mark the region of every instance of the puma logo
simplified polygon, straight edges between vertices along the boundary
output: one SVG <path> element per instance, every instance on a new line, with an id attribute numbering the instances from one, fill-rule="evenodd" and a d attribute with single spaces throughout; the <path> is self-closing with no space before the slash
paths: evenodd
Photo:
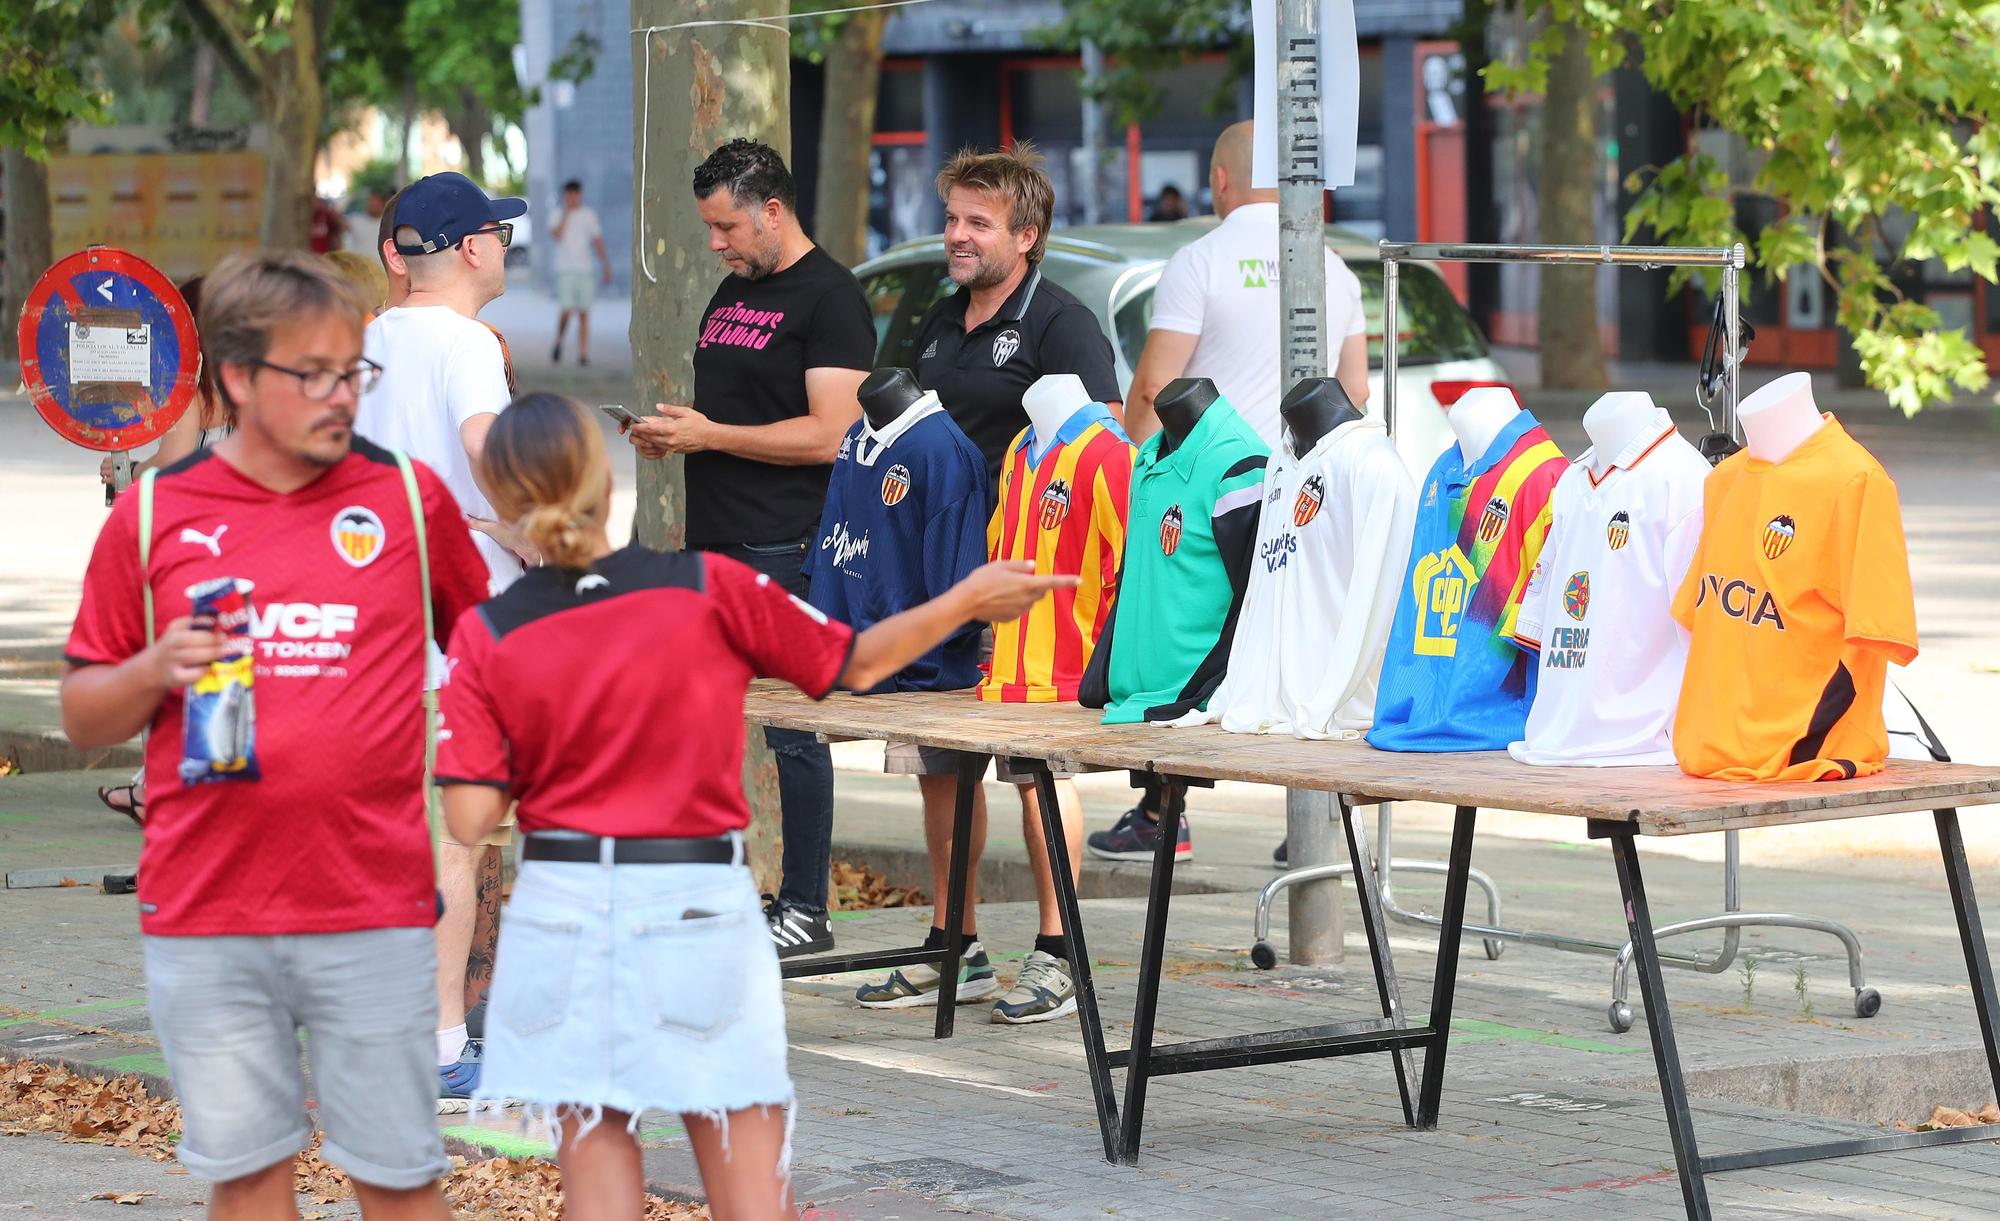
<path id="1" fill-rule="evenodd" d="M 218 526 L 212 535 L 206 535 L 192 528 L 183 528 L 179 538 L 180 542 L 186 544 L 198 544 L 208 549 L 214 558 L 220 558 L 220 549 L 221 537 L 228 527 L 226 523 Z"/>

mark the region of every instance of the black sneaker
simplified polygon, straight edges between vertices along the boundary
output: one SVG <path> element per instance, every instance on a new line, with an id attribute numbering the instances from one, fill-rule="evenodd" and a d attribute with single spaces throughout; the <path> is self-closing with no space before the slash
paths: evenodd
<path id="1" fill-rule="evenodd" d="M 835 945 L 828 914 L 824 912 L 814 912 L 773 901 L 764 908 L 770 935 L 780 959 L 832 950 Z"/>
<path id="2" fill-rule="evenodd" d="M 1145 816 L 1139 805 L 1125 812 L 1110 831 L 1091 833 L 1086 840 L 1086 848 L 1095 857 L 1111 860 L 1148 861 L 1153 859 L 1160 835 L 1159 823 Z M 1179 832 L 1173 858 L 1178 862 L 1191 860 L 1192 852 L 1187 820 L 1184 815 L 1179 821 Z"/>
<path id="3" fill-rule="evenodd" d="M 476 1042 L 485 1040 L 485 1021 L 487 1006 L 487 995 L 482 995 L 479 1001 L 467 1012 L 465 1020 L 468 1038 Z"/>
<path id="4" fill-rule="evenodd" d="M 1273 852 L 1273 863 L 1277 868 L 1284 869 L 1289 867 L 1289 843 L 1288 838 L 1281 842 Z"/>
<path id="5" fill-rule="evenodd" d="M 557 343 L 552 350 L 551 360 L 553 364 L 559 364 L 561 359 L 562 351 L 561 343 Z"/>

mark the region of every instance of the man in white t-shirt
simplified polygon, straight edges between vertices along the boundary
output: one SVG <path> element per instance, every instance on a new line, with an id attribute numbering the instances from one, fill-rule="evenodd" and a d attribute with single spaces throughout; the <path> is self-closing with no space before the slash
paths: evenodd
<path id="1" fill-rule="evenodd" d="M 560 312 L 552 362 L 560 363 L 564 337 L 572 312 L 578 317 L 578 364 L 589 365 L 589 316 L 598 280 L 592 258 L 601 269 L 601 282 L 608 287 L 612 282 L 612 271 L 602 234 L 601 224 L 594 210 L 582 203 L 582 183 L 572 179 L 563 186 L 563 206 L 550 220 L 550 230 L 555 242 L 556 297 Z"/>
<path id="2" fill-rule="evenodd" d="M 1221 225 L 1172 255 L 1155 289 L 1149 334 L 1126 401 L 1126 429 L 1136 444 L 1159 429 L 1153 399 L 1169 382 L 1182 377 L 1209 378 L 1273 451 L 1281 449 L 1279 406 L 1283 396 L 1279 272 L 1281 244 L 1276 188 L 1252 189 L 1253 123 L 1244 120 L 1227 128 L 1217 140 L 1211 160 L 1210 186 Z M 1333 373 L 1358 409 L 1368 400 L 1367 355 L 1360 283 L 1340 257 L 1326 254 L 1326 321 Z"/>
<path id="3" fill-rule="evenodd" d="M 473 537 L 488 565 L 491 592 L 498 593 L 523 573 L 522 561 L 509 547 L 513 531 L 494 520 L 494 511 L 475 474 L 478 456 L 492 423 L 511 400 L 503 347 L 495 332 L 476 319 L 479 311 L 504 292 L 504 252 L 511 239 L 511 220 L 527 211 L 522 199 L 491 199 L 464 175 L 449 172 L 428 176 L 404 188 L 394 203 L 393 249 L 408 270 L 409 295 L 367 325 L 363 353 L 384 371 L 376 386 L 359 400 L 354 431 L 423 462 L 441 476 L 478 533 Z M 440 1110 L 463 1110 L 478 1082 L 478 1050 L 467 1050 L 465 990 L 483 863 L 511 838 L 510 826 L 477 849 L 462 848 L 436 822 L 439 889 L 445 908 L 437 924 L 439 1019 Z M 443 684 L 442 659 L 433 656 L 432 688 Z"/>

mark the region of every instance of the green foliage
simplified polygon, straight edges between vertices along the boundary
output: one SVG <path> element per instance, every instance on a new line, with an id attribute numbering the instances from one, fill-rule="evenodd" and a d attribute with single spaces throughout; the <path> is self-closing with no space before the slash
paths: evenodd
<path id="1" fill-rule="evenodd" d="M 1606 72 L 1635 54 L 1648 81 L 1698 120 L 1740 138 L 1754 155 L 1754 175 L 1748 188 L 1734 188 L 1714 159 L 1697 151 L 1627 179 L 1638 199 L 1624 220 L 1627 241 L 1646 231 L 1671 244 L 1724 245 L 1744 240 L 1734 220 L 1734 193 L 1764 195 L 1785 204 L 1789 213 L 1755 242 L 1754 265 L 1768 275 L 1821 275 L 1838 294 L 1838 322 L 1852 334 L 1865 377 L 1905 413 L 1987 384 L 1983 356 L 1961 330 L 1943 331 L 1936 312 L 1903 297 L 1888 273 L 1931 258 L 1994 283 L 2000 245 L 1973 220 L 2000 200 L 2000 4 L 1926 0 L 1765 0 L 1751 4 L 1640 3 L 1635 0 L 1526 0 L 1527 10 L 1586 31 L 1597 68 Z M 1534 39 L 1520 63 L 1490 65 L 1484 74 L 1489 90 L 1538 90 L 1560 31 Z"/>
<path id="2" fill-rule="evenodd" d="M 61 145 L 71 122 L 78 121 L 105 122 L 109 94 L 94 86 L 76 52 L 116 15 L 113 4 L 97 0 L 0 0 L 0 146 L 19 148 L 35 160 L 47 159 L 52 144 Z"/>
<path id="3" fill-rule="evenodd" d="M 1074 54 L 1086 40 L 1093 41 L 1106 57 L 1106 68 L 1094 93 L 1109 105 L 1116 128 L 1145 121 L 1159 110 L 1166 94 L 1156 81 L 1162 74 L 1181 65 L 1197 53 L 1220 49 L 1229 53 L 1229 69 L 1211 110 L 1231 103 L 1236 81 L 1251 72 L 1254 48 L 1248 29 L 1248 0 L 1065 0 L 1065 19 L 1043 36 L 1051 47 Z"/>

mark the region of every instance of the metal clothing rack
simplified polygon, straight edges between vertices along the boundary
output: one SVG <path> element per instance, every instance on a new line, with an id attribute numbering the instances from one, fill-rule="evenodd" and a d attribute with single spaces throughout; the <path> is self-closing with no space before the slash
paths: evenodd
<path id="1" fill-rule="evenodd" d="M 1383 358 L 1384 420 L 1392 437 L 1396 430 L 1398 350 L 1398 293 L 1400 264 L 1406 260 L 1632 267 L 1715 267 L 1721 269 L 1720 320 L 1726 339 L 1721 372 L 1726 388 L 1720 434 L 1737 439 L 1743 327 L 1739 316 L 1740 274 L 1745 265 L 1745 247 L 1709 248 L 1623 246 L 1488 245 L 1453 243 L 1404 243 L 1379 242 L 1383 276 Z M 1856 1017 L 1871 1018 L 1880 1010 L 1881 994 L 1866 984 L 1860 939 L 1844 925 L 1820 918 L 1741 910 L 1739 831 L 1726 831 L 1722 912 L 1717 915 L 1665 924 L 1653 929 L 1655 939 L 1715 928 L 1724 929 L 1723 945 L 1713 954 L 1659 954 L 1661 963 L 1712 974 L 1728 970 L 1739 954 L 1742 928 L 1753 925 L 1818 931 L 1839 939 L 1846 953 Z M 1556 949 L 1614 955 L 1611 995 L 1606 1017 L 1613 1032 L 1629 1032 L 1635 1020 L 1627 989 L 1634 945 L 1500 926 L 1500 901 L 1490 878 L 1474 869 L 1468 879 L 1486 895 L 1489 924 L 1463 923 L 1462 930 L 1482 938 L 1488 959 L 1498 959 L 1507 940 Z M 1398 906 L 1393 890 L 1392 871 L 1448 874 L 1446 863 L 1393 859 L 1391 802 L 1379 807 L 1374 865 L 1380 901 L 1386 914 L 1400 922 L 1440 927 L 1440 917 Z M 1283 873 L 1264 887 L 1257 904 L 1253 962 L 1265 970 L 1276 964 L 1275 952 L 1268 942 L 1271 904 L 1281 890 L 1301 883 L 1350 875 L 1352 864 L 1308 867 Z M 1697 391 L 1707 395 L 1705 379 Z"/>

